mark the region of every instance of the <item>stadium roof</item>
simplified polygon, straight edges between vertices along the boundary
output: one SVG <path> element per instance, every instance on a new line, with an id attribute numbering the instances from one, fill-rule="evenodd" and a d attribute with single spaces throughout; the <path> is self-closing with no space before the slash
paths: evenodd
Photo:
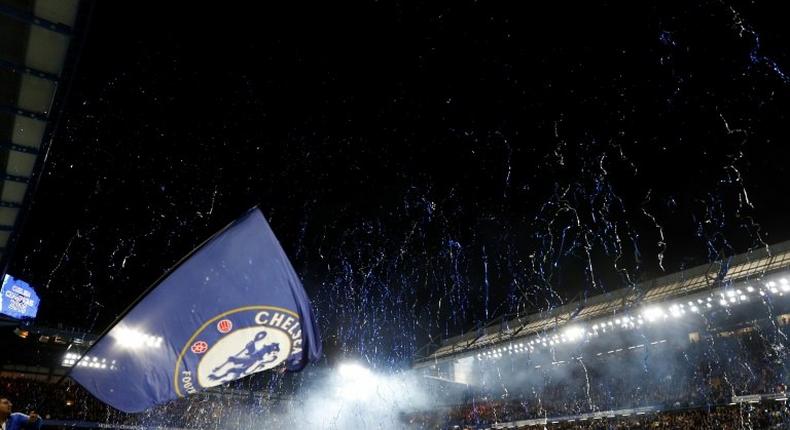
<path id="1" fill-rule="evenodd" d="M 6 272 L 8 258 L 25 212 L 30 205 L 31 200 L 64 99 L 67 85 L 78 56 L 79 42 L 75 28 L 82 28 L 84 0 L 0 0 L 0 272 L 0 276 Z"/>
<path id="2" fill-rule="evenodd" d="M 522 317 L 507 315 L 492 322 L 487 327 L 445 340 L 436 350 L 429 355 L 415 360 L 417 366 L 443 359 L 449 359 L 472 351 L 554 330 L 570 322 L 579 322 L 617 314 L 632 308 L 714 289 L 735 281 L 761 278 L 766 274 L 790 267 L 790 240 L 768 247 L 737 255 L 725 260 L 693 268 L 613 291 L 578 301 L 574 301 L 546 312 L 531 314 Z"/>

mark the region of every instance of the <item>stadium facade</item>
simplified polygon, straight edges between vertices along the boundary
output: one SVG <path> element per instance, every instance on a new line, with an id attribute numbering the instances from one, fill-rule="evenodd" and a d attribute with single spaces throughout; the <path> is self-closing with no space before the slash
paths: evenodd
<path id="1" fill-rule="evenodd" d="M 668 342 L 681 345 L 699 341 L 701 337 L 727 334 L 754 329 L 758 324 L 790 323 L 790 245 L 789 241 L 757 249 L 706 265 L 696 267 L 565 305 L 548 311 L 522 316 L 503 316 L 485 327 L 445 340 L 429 354 L 414 360 L 413 368 L 428 377 L 475 388 L 485 385 L 486 369 L 529 365 L 533 368 L 549 365 L 558 366 L 583 357 L 605 357 L 626 351 L 641 350 Z"/>

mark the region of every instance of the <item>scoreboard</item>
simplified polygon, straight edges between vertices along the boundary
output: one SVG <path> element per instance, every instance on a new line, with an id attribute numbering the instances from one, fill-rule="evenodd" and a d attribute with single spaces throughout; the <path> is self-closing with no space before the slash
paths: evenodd
<path id="1" fill-rule="evenodd" d="M 27 283 L 23 281 L 6 274 L 3 279 L 2 288 L 0 288 L 0 314 L 16 319 L 34 319 L 37 313 L 40 300 L 34 289 Z"/>

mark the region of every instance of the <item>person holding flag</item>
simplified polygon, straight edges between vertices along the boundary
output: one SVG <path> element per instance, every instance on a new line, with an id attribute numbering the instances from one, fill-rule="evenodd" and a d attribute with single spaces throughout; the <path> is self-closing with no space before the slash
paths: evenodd
<path id="1" fill-rule="evenodd" d="M 39 430 L 43 424 L 43 420 L 39 417 L 35 411 L 31 411 L 29 416 L 22 413 L 12 413 L 12 402 L 6 397 L 0 396 L 0 428 L 3 430 Z"/>

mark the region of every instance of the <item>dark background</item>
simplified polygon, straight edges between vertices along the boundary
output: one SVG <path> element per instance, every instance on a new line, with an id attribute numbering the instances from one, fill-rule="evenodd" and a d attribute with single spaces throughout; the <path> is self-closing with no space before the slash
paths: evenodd
<path id="1" fill-rule="evenodd" d="M 352 2 L 318 4 L 300 2 L 247 8 L 164 2 L 97 2 L 75 82 L 9 273 L 35 284 L 43 301 L 37 322 L 101 331 L 136 297 L 191 249 L 253 205 L 260 205 L 301 277 L 319 315 L 329 356 L 360 354 L 370 360 L 397 363 L 410 360 L 417 347 L 510 312 L 530 313 L 787 239 L 788 134 L 790 35 L 776 2 L 620 2 L 555 3 L 551 8 L 516 7 L 516 2 Z"/>

